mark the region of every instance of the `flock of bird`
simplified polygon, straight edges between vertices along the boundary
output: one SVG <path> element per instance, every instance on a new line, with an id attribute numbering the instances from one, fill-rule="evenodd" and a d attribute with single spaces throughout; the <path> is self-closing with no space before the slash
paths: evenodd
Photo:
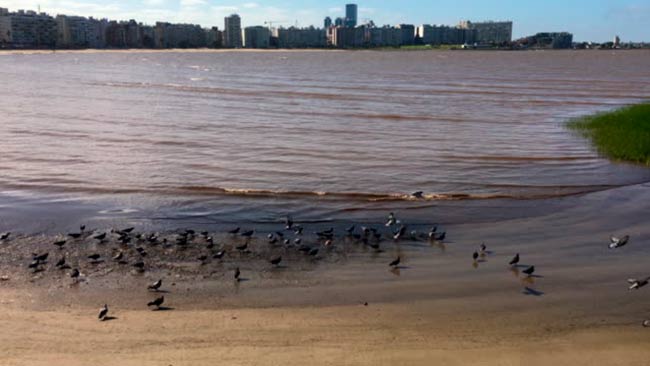
<path id="1" fill-rule="evenodd" d="M 111 260 L 120 265 L 130 265 L 140 272 L 144 272 L 146 266 L 144 260 L 148 253 L 141 244 L 187 247 L 195 241 L 197 234 L 194 230 L 186 230 L 177 235 L 175 243 L 171 243 L 167 238 L 160 239 L 157 234 L 148 234 L 134 233 L 134 227 L 106 232 L 86 232 L 86 227 L 82 225 L 79 232 L 70 233 L 66 236 L 72 240 L 91 238 L 99 244 L 105 244 L 113 238 L 123 246 L 136 245 L 135 250 L 139 257 L 130 263 L 122 250 L 117 249 Z M 268 244 L 272 246 L 282 245 L 286 248 L 293 248 L 307 256 L 317 258 L 321 250 L 332 247 L 336 238 L 334 228 L 316 232 L 317 241 L 313 245 L 303 243 L 303 227 L 294 223 L 290 217 L 284 221 L 284 229 L 267 234 Z M 399 221 L 394 213 L 390 213 L 385 224 L 390 231 L 389 237 L 396 242 L 405 239 L 416 241 L 424 239 L 434 242 L 443 243 L 446 238 L 446 232 L 438 230 L 436 225 L 425 234 L 407 230 L 407 226 Z M 355 224 L 345 230 L 345 238 L 368 246 L 381 253 L 380 244 L 385 237 L 377 228 L 361 226 L 358 231 Z M 196 259 L 203 265 L 210 259 L 222 260 L 228 251 L 222 247 L 217 249 L 210 232 L 200 232 L 210 255 L 204 254 Z M 245 240 L 233 248 L 240 254 L 251 253 L 249 247 L 250 241 L 256 234 L 255 230 L 242 231 L 239 226 L 225 233 Z M 43 271 L 49 257 L 49 252 L 39 254 L 34 252 L 28 268 L 34 272 Z M 60 270 L 70 270 L 69 275 L 73 281 L 78 281 L 81 275 L 79 268 L 72 268 L 63 256 L 56 262 L 55 267 Z M 483 242 L 472 255 L 475 267 L 490 253 Z M 630 236 L 619 237 L 611 237 L 609 249 L 618 249 L 628 244 Z M 629 290 L 637 290 L 647 285 L 650 281 L 650 277 L 638 279 L 629 279 Z M 157 310 L 168 310 L 162 306 L 165 301 L 165 296 L 160 296 L 147 303 L 147 307 Z M 164 281 L 160 279 L 146 287 L 149 292 L 160 292 Z M 112 319 L 108 315 L 109 309 L 106 303 L 100 310 L 98 318 L 102 321 Z M 507 264 L 514 269 L 520 267 L 521 257 L 518 252 Z M 104 261 L 99 253 L 93 253 L 87 256 L 91 264 L 98 264 Z M 536 270 L 535 265 L 527 265 L 522 272 L 529 278 L 533 276 Z M 273 266 L 279 266 L 283 260 L 282 256 L 274 256 L 267 260 Z M 387 264 L 390 268 L 397 269 L 403 260 L 399 256 Z M 242 281 L 240 267 L 235 267 L 233 273 L 233 279 L 237 282 Z M 62 250 L 68 243 L 68 239 L 55 241 L 53 245 Z M 0 234 L 0 242 L 10 240 L 11 232 Z M 538 295 L 542 293 L 526 286 L 524 293 Z M 645 327 L 650 327 L 650 320 L 646 320 L 641 324 Z"/>

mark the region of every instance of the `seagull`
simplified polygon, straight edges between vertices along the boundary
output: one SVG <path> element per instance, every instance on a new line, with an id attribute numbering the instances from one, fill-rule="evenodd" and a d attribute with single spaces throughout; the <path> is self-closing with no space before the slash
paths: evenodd
<path id="1" fill-rule="evenodd" d="M 627 235 L 621 238 L 613 237 L 610 238 L 611 243 L 609 244 L 609 248 L 612 249 L 616 249 L 625 246 L 628 242 L 631 236 Z"/>
<path id="2" fill-rule="evenodd" d="M 518 252 L 509 263 L 510 266 L 513 266 L 518 264 L 520 260 L 520 256 Z"/>
<path id="3" fill-rule="evenodd" d="M 282 257 L 280 256 L 273 258 L 270 261 L 271 264 L 278 267 L 282 260 Z"/>
<path id="4" fill-rule="evenodd" d="M 639 280 L 635 279 L 628 279 L 628 283 L 630 284 L 629 290 L 637 290 L 645 286 L 649 283 L 650 279 L 650 277 L 647 278 Z"/>
<path id="5" fill-rule="evenodd" d="M 121 252 L 119 252 L 114 256 L 111 258 L 115 261 L 120 261 L 122 260 L 124 255 L 123 252 L 119 251 Z"/>
<path id="6" fill-rule="evenodd" d="M 223 251 L 220 251 L 213 255 L 213 259 L 222 259 L 225 254 L 225 251 L 221 250 Z"/>
<path id="7" fill-rule="evenodd" d="M 238 227 L 234 229 L 228 231 L 229 234 L 238 234 L 240 231 L 240 227 Z"/>
<path id="8" fill-rule="evenodd" d="M 160 307 L 164 302 L 164 295 L 160 297 L 155 299 L 155 300 L 148 302 L 147 305 L 148 307 L 155 306 L 156 306 L 157 309 L 160 309 Z"/>
<path id="9" fill-rule="evenodd" d="M 401 257 L 398 256 L 396 259 L 389 263 L 389 266 L 392 267 L 396 267 L 400 264 L 401 260 Z"/>
<path id="10" fill-rule="evenodd" d="M 152 290 L 157 292 L 160 288 L 162 285 L 162 279 L 159 279 L 159 280 L 155 282 L 149 286 L 148 285 L 148 290 Z"/>
<path id="11" fill-rule="evenodd" d="M 98 317 L 100 321 L 102 321 L 106 320 L 106 317 L 108 313 L 108 307 L 106 303 L 100 310 L 99 315 Z"/>
<path id="12" fill-rule="evenodd" d="M 527 268 L 524 270 L 522 272 L 530 277 L 535 271 L 535 266 L 529 266 L 531 267 Z"/>
<path id="13" fill-rule="evenodd" d="M 12 232 L 7 232 L 0 235 L 0 241 L 4 241 L 8 239 L 10 237 L 11 233 Z"/>
<path id="14" fill-rule="evenodd" d="M 60 248 L 58 249 L 62 249 L 65 244 L 66 244 L 66 240 L 60 240 L 62 241 L 57 241 L 52 244 L 58 247 Z"/>
<path id="15" fill-rule="evenodd" d="M 650 327 L 650 320 L 644 320 L 642 324 L 643 327 Z"/>
<path id="16" fill-rule="evenodd" d="M 239 268 L 238 266 L 235 270 L 234 275 L 234 279 L 239 282 L 241 279 L 240 280 L 241 272 Z"/>

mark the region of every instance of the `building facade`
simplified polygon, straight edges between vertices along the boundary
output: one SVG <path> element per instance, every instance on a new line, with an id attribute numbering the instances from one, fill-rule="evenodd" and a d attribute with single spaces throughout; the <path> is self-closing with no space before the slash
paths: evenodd
<path id="1" fill-rule="evenodd" d="M 347 4 L 346 7 L 346 16 L 344 22 L 344 26 L 349 28 L 353 28 L 357 26 L 358 22 L 358 8 L 357 4 Z"/>
<path id="2" fill-rule="evenodd" d="M 244 31 L 245 48 L 270 48 L 271 31 L 266 27 L 260 26 L 246 27 Z"/>
<path id="3" fill-rule="evenodd" d="M 0 18 L 0 42 L 10 47 L 21 48 L 55 48 L 57 40 L 57 24 L 54 18 L 44 13 L 38 13 L 31 11 L 25 11 L 21 10 L 11 14 L 7 9 L 3 9 Z"/>
<path id="4" fill-rule="evenodd" d="M 224 47 L 231 48 L 241 48 L 243 44 L 242 39 L 242 35 L 241 20 L 240 16 L 236 14 L 233 14 L 225 18 L 224 25 Z"/>
<path id="5" fill-rule="evenodd" d="M 274 36 L 277 40 L 277 46 L 280 48 L 322 48 L 328 46 L 326 31 L 325 29 L 320 29 L 312 27 L 306 28 L 298 28 L 292 27 L 290 28 L 279 28 L 274 31 Z"/>
<path id="6" fill-rule="evenodd" d="M 494 21 L 482 22 L 478 22 L 464 21 L 459 24 L 458 28 L 465 29 L 472 29 L 476 31 L 476 43 L 487 44 L 497 44 L 508 43 L 512 41 L 513 25 L 513 21 L 492 22 Z"/>

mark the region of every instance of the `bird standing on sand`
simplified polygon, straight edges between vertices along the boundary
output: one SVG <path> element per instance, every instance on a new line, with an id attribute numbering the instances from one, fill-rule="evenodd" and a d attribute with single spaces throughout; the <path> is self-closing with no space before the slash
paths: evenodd
<path id="1" fill-rule="evenodd" d="M 236 247 L 237 250 L 241 252 L 245 251 L 248 247 L 248 243 L 244 243 L 244 244 L 237 246 Z"/>
<path id="2" fill-rule="evenodd" d="M 535 265 L 531 266 L 522 271 L 525 274 L 530 277 L 531 276 L 532 276 L 535 271 Z"/>
<path id="3" fill-rule="evenodd" d="M 106 317 L 108 313 L 108 307 L 106 303 L 100 310 L 99 315 L 98 317 L 100 321 L 102 321 L 106 320 Z"/>
<path id="4" fill-rule="evenodd" d="M 225 254 L 225 251 L 221 250 L 223 251 L 220 251 L 213 255 L 213 259 L 222 259 Z"/>
<path id="5" fill-rule="evenodd" d="M 80 271 L 79 270 L 75 268 L 75 270 L 74 268 L 70 274 L 70 276 L 73 280 L 77 280 L 78 279 L 80 275 Z"/>
<path id="6" fill-rule="evenodd" d="M 228 233 L 234 235 L 239 233 L 240 231 L 240 227 L 238 227 L 234 229 L 228 231 Z"/>
<path id="7" fill-rule="evenodd" d="M 74 239 L 78 239 L 83 235 L 80 233 L 68 233 L 68 236 Z"/>
<path id="8" fill-rule="evenodd" d="M 11 233 L 12 232 L 7 232 L 0 235 L 0 241 L 4 241 L 8 239 L 10 237 Z"/>
<path id="9" fill-rule="evenodd" d="M 649 283 L 650 279 L 650 277 L 647 278 L 638 280 L 636 279 L 628 279 L 628 283 L 630 284 L 629 290 L 637 290 L 645 286 Z"/>
<path id="10" fill-rule="evenodd" d="M 245 232 L 244 232 L 240 234 L 241 236 L 246 238 L 250 238 L 254 235 L 255 231 L 254 230 L 250 230 Z"/>
<path id="11" fill-rule="evenodd" d="M 238 283 L 241 279 L 240 280 L 241 273 L 240 269 L 238 266 L 235 270 L 234 274 L 234 278 Z"/>
<path id="12" fill-rule="evenodd" d="M 389 263 L 389 266 L 392 267 L 397 267 L 401 262 L 401 258 L 399 255 L 396 259 Z"/>
<path id="13" fill-rule="evenodd" d="M 62 241 L 57 241 L 52 244 L 56 246 L 60 249 L 63 249 L 63 247 L 66 243 L 66 240 L 60 240 Z"/>
<path id="14" fill-rule="evenodd" d="M 520 261 L 520 256 L 518 252 L 509 263 L 510 266 L 514 266 L 518 264 Z"/>
<path id="15" fill-rule="evenodd" d="M 282 261 L 282 257 L 280 256 L 273 258 L 270 261 L 271 264 L 277 267 Z"/>
<path id="16" fill-rule="evenodd" d="M 631 236 L 627 235 L 621 238 L 613 237 L 610 238 L 611 243 L 609 244 L 609 248 L 612 249 L 616 249 L 625 246 L 628 242 Z"/>
<path id="17" fill-rule="evenodd" d="M 163 304 L 165 299 L 163 294 L 163 296 L 160 297 L 155 299 L 155 300 L 148 302 L 147 305 L 149 307 L 154 306 L 158 309 L 160 309 L 161 305 Z"/>
<path id="18" fill-rule="evenodd" d="M 148 285 L 148 290 L 156 291 L 157 292 L 160 288 L 162 285 L 162 279 L 159 279 L 159 280 L 155 282 L 149 286 Z"/>
<path id="19" fill-rule="evenodd" d="M 98 240 L 101 242 L 106 238 L 107 235 L 104 231 L 104 233 L 94 236 L 93 239 Z"/>

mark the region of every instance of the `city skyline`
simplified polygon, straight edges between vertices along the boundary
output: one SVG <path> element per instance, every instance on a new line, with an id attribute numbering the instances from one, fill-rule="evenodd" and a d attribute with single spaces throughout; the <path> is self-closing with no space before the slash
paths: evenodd
<path id="1" fill-rule="evenodd" d="M 494 0 L 489 5 L 484 1 L 469 1 L 470 6 L 458 7 L 443 3 L 432 3 L 418 0 L 410 2 L 408 7 L 370 0 L 359 2 L 359 23 L 372 19 L 378 25 L 406 23 L 415 24 L 455 24 L 464 19 L 481 20 L 514 20 L 513 38 L 518 38 L 541 31 L 566 31 L 574 33 L 576 41 L 610 41 L 617 34 L 622 40 L 638 42 L 650 40 L 650 30 L 643 24 L 650 16 L 650 4 L 635 0 L 611 1 L 607 0 L 587 1 L 579 0 L 569 4 L 555 0 L 548 1 L 543 4 L 522 4 L 509 0 Z M 234 13 L 241 15 L 243 27 L 261 25 L 268 21 L 274 21 L 276 26 L 311 26 L 322 27 L 323 20 L 327 15 L 333 18 L 345 16 L 345 2 L 331 1 L 265 1 L 241 3 L 207 0 L 142 0 L 126 4 L 114 2 L 100 4 L 92 0 L 0 0 L 0 8 L 36 10 L 40 4 L 41 11 L 48 13 L 100 17 L 124 20 L 133 19 L 150 24 L 160 21 L 199 24 L 205 27 L 217 26 L 222 30 L 224 17 Z"/>

